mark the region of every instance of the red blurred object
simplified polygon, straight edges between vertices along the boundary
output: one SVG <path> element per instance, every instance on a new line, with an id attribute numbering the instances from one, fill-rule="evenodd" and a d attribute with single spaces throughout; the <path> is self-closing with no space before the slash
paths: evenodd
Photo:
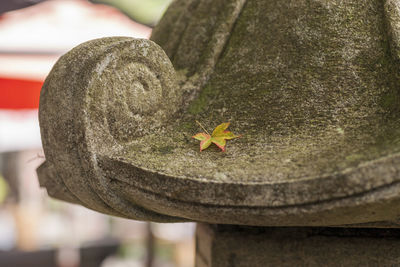
<path id="1" fill-rule="evenodd" d="M 12 78 L 0 77 L 0 109 L 37 109 L 39 105 L 39 97 L 41 88 L 43 84 L 43 81 L 37 80 Z"/>

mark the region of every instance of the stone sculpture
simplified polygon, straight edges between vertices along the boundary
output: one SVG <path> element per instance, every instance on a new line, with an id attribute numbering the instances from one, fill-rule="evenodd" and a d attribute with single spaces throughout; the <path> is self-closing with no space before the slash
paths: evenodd
<path id="1" fill-rule="evenodd" d="M 176 0 L 170 7 L 149 40 L 118 37 L 98 39 L 80 45 L 63 56 L 54 67 L 46 80 L 41 93 L 39 116 L 46 161 L 38 170 L 40 184 L 46 188 L 50 196 L 85 206 L 103 213 L 134 219 L 161 222 L 192 221 L 201 222 L 197 232 L 196 266 L 309 266 L 394 265 L 399 264 L 400 239 L 399 230 L 359 229 L 355 227 L 397 228 L 400 203 L 400 106 L 399 78 L 400 50 L 400 0 L 345 1 L 331 0 L 269 0 Z M 196 119 L 211 130 L 222 122 L 231 122 L 230 130 L 243 136 L 229 144 L 225 153 L 217 148 L 199 152 L 197 142 L 190 137 L 199 131 Z"/>
<path id="2" fill-rule="evenodd" d="M 397 226 L 400 206 L 400 96 L 399 92 L 400 2 L 395 0 L 347 1 L 325 0 L 298 1 L 224 0 L 178 0 L 172 4 L 148 41 L 122 37 L 98 39 L 80 45 L 62 57 L 47 78 L 42 90 L 40 108 L 40 120 L 46 161 L 38 170 L 40 182 L 51 196 L 82 205 L 104 213 L 134 219 L 164 222 L 185 221 L 258 226 Z M 222 122 L 231 121 L 230 129 L 244 136 L 229 144 L 225 153 L 216 150 L 198 151 L 198 143 L 190 137 L 199 131 L 196 120 L 211 129 Z"/>

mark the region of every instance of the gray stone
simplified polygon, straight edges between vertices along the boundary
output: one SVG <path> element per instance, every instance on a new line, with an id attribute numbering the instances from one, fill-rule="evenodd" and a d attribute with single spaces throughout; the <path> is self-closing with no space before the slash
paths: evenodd
<path id="1" fill-rule="evenodd" d="M 377 229 L 315 228 L 305 227 L 301 228 L 265 227 L 246 227 L 198 224 L 196 236 L 196 267 L 238 267 L 299 266 L 400 266 L 400 229 Z"/>
<path id="2" fill-rule="evenodd" d="M 400 9 L 397 1 L 321 0 L 304 1 L 212 0 L 178 0 L 173 3 L 153 33 L 151 41 L 120 37 L 100 39 L 82 44 L 62 57 L 47 78 L 42 90 L 40 108 L 40 120 L 46 163 L 39 170 L 41 185 L 47 187 L 50 195 L 88 207 L 101 212 L 134 219 L 158 221 L 196 221 L 224 224 L 239 224 L 259 226 L 318 226 L 351 225 L 397 226 L 400 203 L 400 107 L 399 83 Z M 222 122 L 231 121 L 231 131 L 244 136 L 228 142 L 227 151 L 223 153 L 212 147 L 202 152 L 198 152 L 198 143 L 190 137 L 201 130 L 196 124 L 196 119 L 210 130 Z"/>

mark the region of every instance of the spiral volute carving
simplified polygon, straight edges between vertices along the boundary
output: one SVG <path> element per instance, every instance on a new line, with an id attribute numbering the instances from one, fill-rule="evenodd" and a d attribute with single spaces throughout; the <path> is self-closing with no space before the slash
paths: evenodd
<path id="1" fill-rule="evenodd" d="M 175 111 L 179 101 L 178 92 L 174 69 L 168 58 L 160 47 L 151 41 L 142 39 L 126 39 L 107 48 L 96 61 L 88 88 L 89 98 L 88 111 L 93 114 L 91 118 L 92 126 L 107 132 L 120 143 L 128 142 L 133 138 L 141 136 L 158 127 Z M 105 124 L 108 129 L 102 129 Z"/>
<path id="2" fill-rule="evenodd" d="M 159 221 L 169 221 L 177 219 L 147 210 L 116 195 L 107 189 L 111 179 L 99 167 L 98 158 L 105 153 L 121 149 L 128 143 L 161 127 L 166 120 L 175 113 L 180 101 L 180 93 L 174 69 L 169 59 L 161 48 L 150 40 L 121 37 L 112 37 L 93 40 L 80 45 L 61 57 L 48 76 L 42 89 L 41 95 L 39 116 L 46 161 L 39 171 L 42 186 L 57 184 L 57 190 L 49 191 L 52 196 L 70 200 L 101 212 L 128 218 Z"/>

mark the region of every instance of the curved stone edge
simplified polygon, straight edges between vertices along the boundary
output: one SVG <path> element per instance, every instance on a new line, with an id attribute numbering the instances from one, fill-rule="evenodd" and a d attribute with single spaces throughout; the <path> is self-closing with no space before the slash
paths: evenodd
<path id="1" fill-rule="evenodd" d="M 279 183 L 231 183 L 225 180 L 220 182 L 189 178 L 174 177 L 138 167 L 121 159 L 105 157 L 97 158 L 102 165 L 103 171 L 113 170 L 109 177 L 143 190 L 157 194 L 179 201 L 187 201 L 210 205 L 258 207 L 267 207 L 276 208 L 297 205 L 307 204 L 348 197 L 368 192 L 400 181 L 400 169 L 396 166 L 400 166 L 400 153 L 362 164 L 356 168 L 347 169 L 340 173 L 335 173 L 331 175 L 318 177 L 310 177 L 298 180 Z M 130 177 L 137 177 L 135 180 Z"/>
<path id="2" fill-rule="evenodd" d="M 232 224 L 262 226 L 333 226 L 364 227 L 370 225 L 374 227 L 400 226 L 397 222 L 399 215 L 398 208 L 400 205 L 399 191 L 400 193 L 400 185 L 396 183 L 390 186 L 384 187 L 355 196 L 316 203 L 275 208 L 269 207 L 237 206 L 210 205 L 193 202 L 188 202 L 171 199 L 165 197 L 139 188 L 132 187 L 120 181 L 120 185 L 112 187 L 115 189 L 118 188 L 121 194 L 135 202 L 140 202 L 140 204 L 150 210 L 198 222 L 203 222 L 221 224 Z"/>
<path id="3" fill-rule="evenodd" d="M 233 224 L 264 226 L 335 226 L 353 224 L 360 224 L 381 221 L 395 221 L 400 214 L 398 210 L 400 203 L 400 182 L 396 181 L 358 193 L 343 197 L 327 199 L 309 203 L 301 203 L 282 206 L 272 206 L 270 201 L 256 205 L 246 205 L 239 203 L 235 205 L 212 203 L 203 203 L 193 198 L 189 201 L 167 196 L 163 193 L 172 187 L 182 191 L 190 199 L 195 194 L 197 198 L 203 192 L 209 192 L 214 193 L 213 188 L 205 183 L 199 184 L 193 188 L 185 182 L 170 184 L 164 175 L 163 184 L 153 181 L 153 188 L 157 185 L 160 191 L 156 193 L 134 185 L 122 177 L 134 174 L 138 182 L 144 177 L 130 166 L 120 161 L 116 162 L 105 158 L 99 160 L 99 165 L 105 172 L 106 176 L 110 179 L 120 179 L 112 188 L 131 201 L 136 202 L 150 210 L 196 221 L 201 221 L 210 223 Z M 241 185 L 237 189 L 244 194 L 254 194 Z M 225 195 L 232 198 L 236 196 L 228 191 Z M 222 196 L 217 196 L 219 200 L 227 200 Z M 258 195 L 263 195 L 262 189 L 258 191 Z M 117 173 L 110 170 L 119 170 Z M 152 178 L 158 175 L 153 173 Z M 109 168 L 111 163 L 114 168 Z M 257 188 L 261 185 L 253 185 Z"/>

